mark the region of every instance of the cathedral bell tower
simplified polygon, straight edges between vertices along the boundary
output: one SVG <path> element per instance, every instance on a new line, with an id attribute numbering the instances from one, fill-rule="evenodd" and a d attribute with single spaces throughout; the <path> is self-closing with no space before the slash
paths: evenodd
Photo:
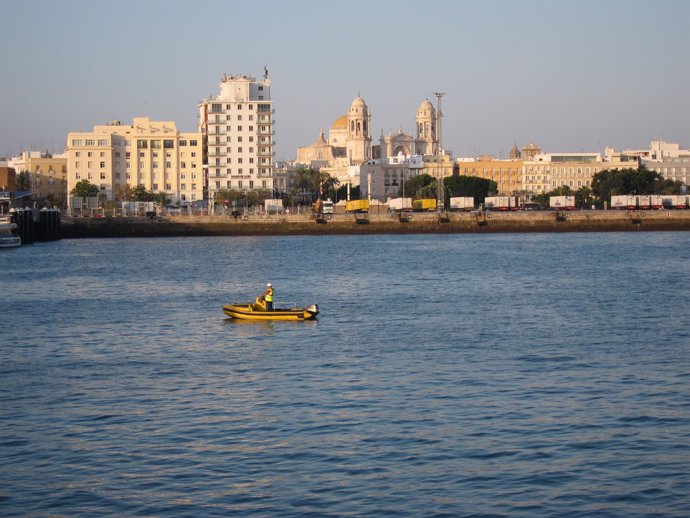
<path id="1" fill-rule="evenodd" d="M 416 114 L 416 128 L 415 153 L 423 155 L 431 155 L 435 154 L 438 146 L 438 140 L 436 122 L 436 111 L 431 102 L 426 98 L 418 108 Z"/>
<path id="2" fill-rule="evenodd" d="M 361 163 L 371 158 L 371 136 L 370 129 L 371 115 L 366 104 L 362 98 L 358 95 L 352 103 L 349 109 L 347 117 L 347 156 L 351 164 L 356 164 Z"/>

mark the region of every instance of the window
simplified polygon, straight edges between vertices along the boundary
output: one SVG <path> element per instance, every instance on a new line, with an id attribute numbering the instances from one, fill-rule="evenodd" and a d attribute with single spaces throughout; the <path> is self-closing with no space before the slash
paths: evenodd
<path id="1" fill-rule="evenodd" d="M 145 140 L 137 140 L 137 148 L 140 149 L 147 149 L 148 147 L 148 142 Z"/>
<path id="2" fill-rule="evenodd" d="M 180 140 L 179 142 L 179 146 L 187 146 L 187 141 L 185 140 Z"/>
<path id="3" fill-rule="evenodd" d="M 88 146 L 93 146 L 95 145 L 95 141 L 90 139 L 88 139 L 85 141 L 85 145 Z"/>
<path id="4" fill-rule="evenodd" d="M 102 169 L 106 167 L 106 163 L 103 161 L 102 160 L 99 164 L 100 168 Z"/>
<path id="5" fill-rule="evenodd" d="M 73 139 L 72 142 L 72 146 L 82 146 L 82 140 L 80 139 Z"/>
<path id="6" fill-rule="evenodd" d="M 197 140 L 190 140 L 190 144 L 188 145 L 193 146 L 197 146 L 198 144 L 197 145 Z"/>
<path id="7" fill-rule="evenodd" d="M 106 146 L 108 145 L 108 141 L 104 139 L 99 139 L 98 141 L 98 145 L 101 146 Z"/>
<path id="8" fill-rule="evenodd" d="M 151 148 L 154 149 L 160 149 L 161 145 L 161 144 L 160 140 L 151 140 Z"/>
<path id="9" fill-rule="evenodd" d="M 101 172 L 100 174 L 100 178 L 101 180 L 105 180 L 106 178 L 106 177 L 105 173 Z"/>
<path id="10" fill-rule="evenodd" d="M 164 140 L 163 142 L 164 148 L 169 149 L 175 148 L 174 147 L 174 141 L 172 140 Z"/>
<path id="11" fill-rule="evenodd" d="M 215 113 L 219 113 L 222 112 L 222 104 L 218 103 L 213 103 L 211 106 L 211 112 Z"/>

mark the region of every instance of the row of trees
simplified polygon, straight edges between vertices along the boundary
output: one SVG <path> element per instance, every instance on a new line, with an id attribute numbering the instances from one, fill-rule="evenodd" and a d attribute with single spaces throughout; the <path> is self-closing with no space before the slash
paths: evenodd
<path id="1" fill-rule="evenodd" d="M 603 170 L 593 176 L 591 187 L 582 187 L 574 191 L 568 186 L 559 187 L 547 193 L 535 196 L 531 199 L 545 207 L 549 205 L 549 198 L 553 196 L 574 195 L 576 207 L 589 207 L 593 204 L 602 207 L 604 202 L 610 202 L 612 196 L 621 195 L 654 194 L 667 195 L 682 194 L 684 186 L 682 182 L 665 179 L 657 172 L 648 170 L 643 166 L 636 168 L 630 168 L 619 170 Z"/>
<path id="2" fill-rule="evenodd" d="M 158 203 L 162 205 L 170 203 L 170 199 L 165 192 L 156 192 L 147 190 L 143 185 L 137 185 L 135 188 L 128 185 L 118 188 L 116 195 L 117 199 L 123 201 L 149 201 Z M 98 187 L 87 180 L 80 180 L 70 192 L 72 196 L 85 198 L 90 197 L 99 197 L 100 201 L 105 201 L 105 194 L 101 192 Z"/>
<path id="3" fill-rule="evenodd" d="M 491 193 L 497 191 L 497 185 L 495 181 L 472 176 L 453 175 L 443 179 L 443 183 L 444 203 L 447 205 L 451 197 L 462 196 L 470 196 L 480 203 Z M 406 180 L 401 186 L 399 192 L 400 196 L 416 198 L 438 198 L 439 181 L 426 173 Z"/>

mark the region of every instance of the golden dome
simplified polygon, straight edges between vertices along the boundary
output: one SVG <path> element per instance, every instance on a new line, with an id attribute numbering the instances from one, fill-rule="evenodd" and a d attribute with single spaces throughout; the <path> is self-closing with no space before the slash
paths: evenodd
<path id="1" fill-rule="evenodd" d="M 348 125 L 348 119 L 346 115 L 343 115 L 336 119 L 332 125 L 331 126 L 331 130 L 334 130 L 347 129 Z"/>

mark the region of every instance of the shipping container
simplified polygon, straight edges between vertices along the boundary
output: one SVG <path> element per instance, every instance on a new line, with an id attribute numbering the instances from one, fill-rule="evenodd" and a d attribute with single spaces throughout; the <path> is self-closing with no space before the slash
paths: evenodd
<path id="1" fill-rule="evenodd" d="M 649 195 L 638 195 L 637 197 L 636 195 L 637 203 L 637 208 L 641 210 L 649 210 L 651 207 L 651 200 Z"/>
<path id="2" fill-rule="evenodd" d="M 651 195 L 650 198 L 650 204 L 652 209 L 662 209 L 663 207 L 663 197 L 660 195 Z"/>
<path id="3" fill-rule="evenodd" d="M 408 197 L 403 198 L 397 198 L 389 199 L 387 203 L 388 207 L 389 207 L 389 211 L 408 211 L 412 210 L 412 199 Z"/>
<path id="4" fill-rule="evenodd" d="M 365 199 L 366 200 L 355 200 L 347 201 L 346 206 L 346 213 L 361 213 L 369 211 L 369 201 Z"/>
<path id="5" fill-rule="evenodd" d="M 450 197 L 450 211 L 470 211 L 474 209 L 474 197 Z"/>
<path id="6" fill-rule="evenodd" d="M 420 199 L 416 200 L 413 200 L 412 205 L 414 211 L 435 211 L 437 208 L 437 203 L 436 199 Z"/>

